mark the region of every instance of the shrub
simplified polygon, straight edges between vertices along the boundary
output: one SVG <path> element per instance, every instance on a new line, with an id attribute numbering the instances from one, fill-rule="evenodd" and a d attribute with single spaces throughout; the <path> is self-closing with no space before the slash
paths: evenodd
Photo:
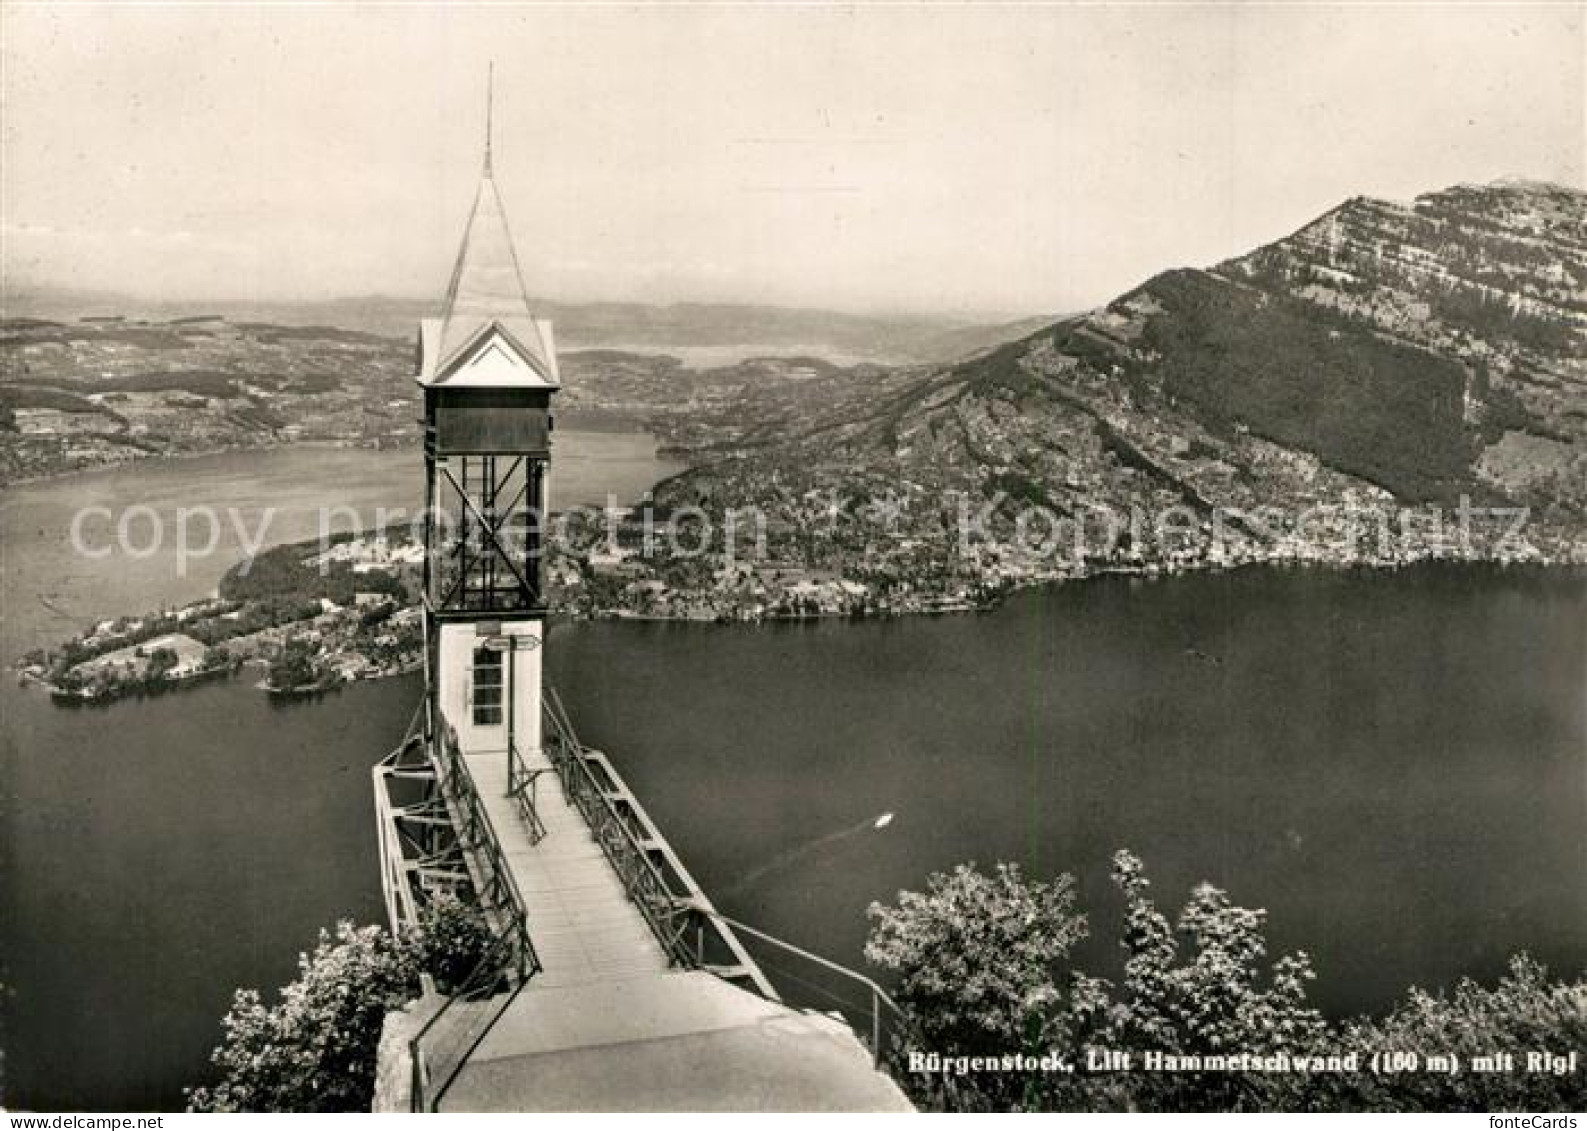
<path id="1" fill-rule="evenodd" d="M 1263 911 L 1236 906 L 1216 887 L 1200 884 L 1173 923 L 1154 906 L 1141 861 L 1123 850 L 1114 857 L 1113 880 L 1126 905 L 1120 939 L 1126 960 L 1118 984 L 1063 965 L 1085 930 L 1068 875 L 1048 884 L 1026 882 L 1011 864 L 988 876 L 967 865 L 929 878 L 925 893 L 900 892 L 897 907 L 872 906 L 867 958 L 898 977 L 897 998 L 912 1025 L 917 1048 L 947 1057 L 1052 1053 L 1074 1065 L 1073 1073 L 981 1073 L 957 1078 L 951 1091 L 934 1091 L 927 1077 L 900 1074 L 921 1101 L 972 1110 L 1043 1109 L 1180 1111 L 1361 1110 L 1365 1111 L 1578 1110 L 1587 1105 L 1585 1075 L 1526 1070 L 1527 1052 L 1569 1053 L 1587 1048 L 1587 980 L 1561 983 L 1524 955 L 1513 959 L 1508 974 L 1491 990 L 1466 979 L 1446 995 L 1414 990 L 1384 1017 L 1334 1026 L 1307 1000 L 1312 968 L 1304 951 L 1270 959 Z M 1145 1071 L 1142 1053 L 1182 1056 L 1232 1055 L 1359 1058 L 1360 1071 Z M 1378 1076 L 1368 1066 L 1374 1051 L 1457 1057 L 1458 1074 L 1424 1071 Z M 1089 1051 L 1134 1053 L 1132 1069 L 1087 1071 Z M 1473 1058 L 1509 1052 L 1514 1070 L 1474 1071 Z"/>
<path id="2" fill-rule="evenodd" d="M 1448 994 L 1412 989 L 1397 1007 L 1381 1019 L 1361 1019 L 1345 1027 L 1342 1041 L 1364 1059 L 1377 1050 L 1454 1055 L 1462 1069 L 1454 1075 L 1426 1070 L 1381 1077 L 1365 1073 L 1322 1081 L 1318 1099 L 1331 1108 L 1370 1111 L 1508 1111 L 1529 1110 L 1576 1111 L 1587 1109 L 1587 1077 L 1580 1068 L 1568 1074 L 1527 1069 L 1527 1053 L 1587 1051 L 1587 979 L 1571 983 L 1551 980 L 1547 969 L 1523 953 L 1511 958 L 1507 974 L 1491 989 L 1465 978 Z M 1491 1056 L 1507 1052 L 1514 1061 L 1496 1071 L 1473 1071 L 1474 1058 Z"/>
<path id="3" fill-rule="evenodd" d="M 898 975 L 896 998 L 912 1024 L 920 1049 L 954 1055 L 997 1055 L 1015 1051 L 1038 1053 L 1064 1039 L 1052 1030 L 1069 1018 L 1060 981 L 1060 963 L 1087 934 L 1085 918 L 1074 911 L 1074 880 L 1065 873 L 1049 883 L 1026 881 L 1016 865 L 1003 863 L 990 876 L 967 864 L 929 877 L 926 893 L 901 892 L 896 908 L 873 903 L 867 911 L 873 925 L 864 951 L 868 960 Z M 1033 1093 L 1041 1082 L 1012 1073 L 979 1077 L 968 1087 L 956 1088 L 955 1107 L 988 1110 L 1039 1106 Z M 905 1084 L 929 1087 L 928 1081 L 904 1076 Z M 938 1097 L 922 1094 L 916 1098 L 934 1104 Z"/>
<path id="4" fill-rule="evenodd" d="M 1315 977 L 1304 951 L 1268 962 L 1264 911 L 1233 905 L 1225 893 L 1207 883 L 1197 886 L 1173 928 L 1147 895 L 1148 882 L 1141 861 L 1125 850 L 1114 857 L 1113 878 L 1127 905 L 1121 944 L 1126 954 L 1123 979 L 1115 995 L 1109 982 L 1095 982 L 1097 996 L 1109 1002 L 1087 1028 L 1093 1048 L 1154 1051 L 1177 1055 L 1255 1054 L 1320 1054 L 1326 1050 L 1327 1025 L 1320 1013 L 1308 1003 L 1306 985 Z M 1264 1110 L 1273 1103 L 1273 1076 L 1221 1073 L 1140 1073 L 1106 1077 L 1087 1091 L 1093 1102 L 1149 1110 Z"/>
<path id="5" fill-rule="evenodd" d="M 205 1112 L 369 1110 L 376 1053 L 384 1016 L 417 994 L 418 969 L 413 952 L 377 926 L 358 928 L 343 921 L 333 935 L 323 931 L 315 950 L 300 957 L 298 978 L 283 988 L 279 1003 L 266 1007 L 256 989 L 239 990 L 223 1024 L 224 1040 L 210 1058 L 222 1077 L 212 1089 L 199 1087 L 188 1092 L 189 1110 Z"/>
<path id="6" fill-rule="evenodd" d="M 1025 1047 L 1040 1035 L 1059 998 L 1057 965 L 1086 934 L 1086 920 L 1074 911 L 1074 880 L 1063 874 L 1050 883 L 1026 882 L 1016 865 L 1004 863 L 990 876 L 967 864 L 929 878 L 926 893 L 901 892 L 897 908 L 872 903 L 868 913 L 873 923 L 865 951 L 868 960 L 899 975 L 897 1000 L 914 1014 L 923 1036 L 966 1054 L 1002 1052 Z"/>
<path id="7" fill-rule="evenodd" d="M 369 1111 L 372 1098 L 378 1045 L 385 1015 L 419 995 L 421 970 L 432 974 L 442 988 L 452 986 L 476 966 L 488 945 L 488 930 L 476 910 L 454 899 L 435 903 L 412 936 L 398 939 L 378 926 L 355 927 L 344 920 L 333 933 L 322 931 L 314 951 L 300 955 L 298 977 L 281 990 L 279 1001 L 267 1007 L 256 989 L 239 990 L 222 1024 L 224 1039 L 210 1056 L 220 1079 L 212 1086 L 188 1090 L 188 1110 L 202 1112 Z"/>
<path id="8" fill-rule="evenodd" d="M 445 994 L 460 987 L 486 956 L 494 940 L 483 917 L 472 908 L 450 895 L 443 895 L 435 898 L 422 912 L 420 927 L 413 939 L 418 965 L 435 979 L 438 989 Z"/>

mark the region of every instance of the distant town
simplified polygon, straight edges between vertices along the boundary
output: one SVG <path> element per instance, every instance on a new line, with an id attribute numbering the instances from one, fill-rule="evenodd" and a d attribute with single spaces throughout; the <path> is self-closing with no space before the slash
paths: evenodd
<path id="1" fill-rule="evenodd" d="M 194 454 L 306 441 L 329 441 L 375 446 L 412 441 L 416 434 L 414 397 L 397 375 L 404 353 L 395 342 L 369 334 L 324 328 L 288 327 L 199 316 L 155 322 L 106 315 L 67 322 L 27 318 L 7 319 L 0 329 L 0 457 L 0 484 L 113 465 L 154 455 Z"/>
<path id="2" fill-rule="evenodd" d="M 1574 280 L 1587 271 L 1587 242 L 1560 236 L 1558 272 L 1535 271 L 1539 232 L 1581 233 L 1586 195 L 1556 186 L 1500 182 L 1431 192 L 1408 204 L 1353 198 L 1286 239 L 1206 270 L 1170 270 L 1088 314 L 997 326 L 944 326 L 819 315 L 842 366 L 803 349 L 729 346 L 749 326 L 764 340 L 822 340 L 812 313 L 746 307 L 592 308 L 574 313 L 589 326 L 688 330 L 679 356 L 641 347 L 563 349 L 558 422 L 648 432 L 689 470 L 665 480 L 636 508 L 552 515 L 541 577 L 556 616 L 733 622 L 947 613 L 987 609 L 1020 588 L 1117 572 L 1148 577 L 1258 565 L 1395 568 L 1428 560 L 1579 566 L 1587 563 L 1586 308 Z M 413 444 L 419 412 L 408 345 L 383 333 L 199 316 L 154 321 L 121 317 L 11 318 L 0 327 L 0 482 L 140 458 L 312 441 L 373 446 Z M 256 667 L 264 690 L 293 695 L 410 670 L 420 663 L 419 550 L 408 535 L 278 547 L 231 569 L 210 601 L 106 622 L 24 662 L 23 673 L 67 702 L 108 701 Z M 895 355 L 912 334 L 923 343 L 899 365 L 856 360 Z"/>
<path id="3" fill-rule="evenodd" d="M 58 702 L 105 703 L 132 695 L 157 694 L 176 686 L 256 669 L 259 689 L 278 695 L 296 695 L 328 690 L 343 683 L 413 671 L 422 665 L 422 637 L 415 579 L 421 557 L 417 545 L 341 540 L 323 552 L 302 546 L 279 546 L 258 556 L 247 570 L 235 566 L 222 581 L 218 595 L 173 609 L 103 620 L 53 651 L 29 653 L 21 664 L 22 679 L 46 686 Z"/>
<path id="4" fill-rule="evenodd" d="M 1127 530 L 1078 555 L 1035 544 L 997 520 L 966 530 L 926 485 L 903 482 L 888 496 L 781 491 L 785 506 L 754 521 L 712 523 L 703 512 L 685 515 L 651 501 L 618 510 L 581 510 L 553 516 L 543 574 L 553 614 L 575 619 L 676 620 L 729 623 L 961 613 L 990 609 L 1021 588 L 1111 573 L 1150 578 L 1255 565 L 1392 569 L 1424 561 L 1486 561 L 1506 565 L 1587 565 L 1578 545 L 1568 541 L 1539 545 L 1516 536 L 1509 523 L 1478 514 L 1468 528 L 1417 528 L 1391 509 L 1357 511 L 1264 541 L 1234 526 L 1219 534 L 1207 523 L 1160 537 L 1132 538 Z M 406 532 L 279 545 L 229 569 L 214 596 L 173 609 L 103 620 L 55 649 L 34 651 L 19 665 L 22 681 L 43 685 L 63 704 L 104 703 L 254 670 L 259 690 L 277 696 L 313 695 L 349 683 L 422 669 L 421 583 L 424 548 Z M 1354 538 L 1363 528 L 1380 532 L 1376 538 Z"/>

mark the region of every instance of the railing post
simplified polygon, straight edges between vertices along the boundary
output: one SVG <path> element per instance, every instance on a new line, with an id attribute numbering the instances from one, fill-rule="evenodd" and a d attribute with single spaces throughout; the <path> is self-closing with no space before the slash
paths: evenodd
<path id="1" fill-rule="evenodd" d="M 874 1064 L 879 1070 L 882 1066 L 883 1060 L 880 999 L 874 987 L 871 992 L 872 1022 L 872 1043 Z"/>

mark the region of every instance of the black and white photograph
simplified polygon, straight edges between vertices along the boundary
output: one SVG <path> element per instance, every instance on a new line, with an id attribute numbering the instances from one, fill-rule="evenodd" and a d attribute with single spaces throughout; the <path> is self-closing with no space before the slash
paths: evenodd
<path id="1" fill-rule="evenodd" d="M 6 0 L 0 7 L 0 1102 L 6 1128 L 141 1131 L 217 1114 L 554 1113 L 1482 1113 L 1472 1127 L 1574 1130 L 1587 1110 L 1587 4 L 1427 2 L 57 2 Z"/>

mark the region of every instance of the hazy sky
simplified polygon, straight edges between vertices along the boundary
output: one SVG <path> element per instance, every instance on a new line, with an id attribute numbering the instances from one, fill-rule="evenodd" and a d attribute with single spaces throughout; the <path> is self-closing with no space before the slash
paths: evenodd
<path id="1" fill-rule="evenodd" d="M 496 60 L 497 169 L 531 292 L 564 299 L 731 300 L 870 310 L 1058 312 L 1096 304 L 1167 266 L 1210 263 L 1283 235 L 1352 194 L 1407 198 L 1448 184 L 1514 175 L 1584 185 L 1584 38 L 1582 6 L 684 7 L 54 7 L 6 3 L 0 10 L 3 58 L 3 265 L 8 288 L 46 283 L 169 298 L 315 298 L 370 293 L 440 297 L 473 190 L 480 160 L 486 60 Z"/>

